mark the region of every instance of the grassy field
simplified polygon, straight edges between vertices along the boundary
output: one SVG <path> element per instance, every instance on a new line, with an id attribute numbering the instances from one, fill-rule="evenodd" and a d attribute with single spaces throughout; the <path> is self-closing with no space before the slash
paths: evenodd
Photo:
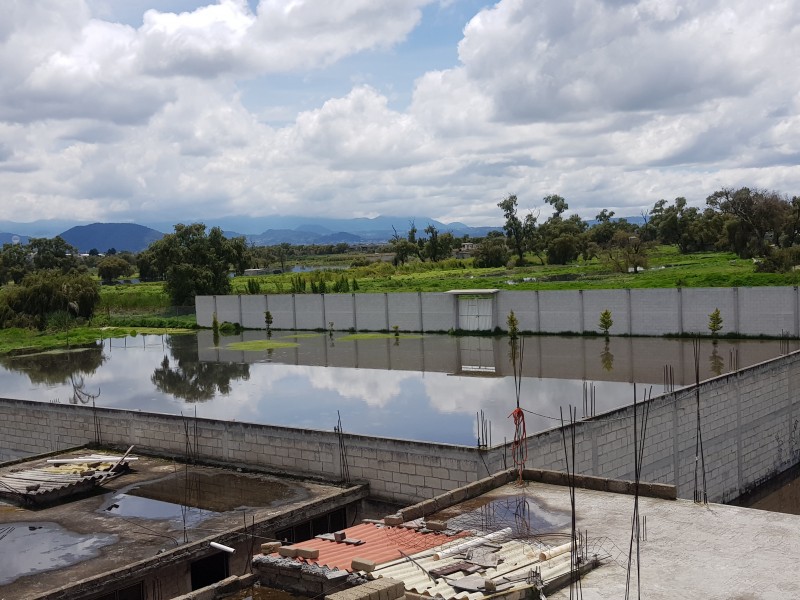
<path id="1" fill-rule="evenodd" d="M 754 272 L 754 264 L 731 253 L 704 253 L 681 255 L 675 247 L 661 245 L 649 254 L 649 266 L 645 271 L 637 273 L 615 273 L 603 261 L 596 259 L 564 266 L 536 264 L 512 269 L 479 269 L 472 267 L 471 260 L 460 261 L 450 260 L 437 264 L 425 263 L 414 263 L 396 268 L 387 263 L 376 263 L 366 267 L 301 274 L 305 279 L 316 278 L 331 283 L 343 276 L 351 281 L 356 279 L 359 292 L 369 293 L 388 292 L 439 292 L 453 289 L 492 288 L 511 290 L 619 289 L 626 288 L 721 287 L 743 287 L 773 285 L 798 285 L 800 278 L 798 273 L 779 274 Z M 256 278 L 261 285 L 262 293 L 291 293 L 291 278 L 299 274 L 264 275 Z M 233 280 L 233 293 L 247 293 L 247 277 L 238 277 Z"/>

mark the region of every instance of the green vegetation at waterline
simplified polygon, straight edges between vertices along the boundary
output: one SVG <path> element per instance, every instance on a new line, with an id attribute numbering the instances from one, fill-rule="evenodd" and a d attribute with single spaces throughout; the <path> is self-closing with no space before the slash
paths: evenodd
<path id="1" fill-rule="evenodd" d="M 140 335 L 154 335 L 188 333 L 193 330 L 186 328 L 120 327 L 75 327 L 65 331 L 52 331 L 38 332 L 27 329 L 15 328 L 0 329 L 0 355 L 9 354 L 26 354 L 64 348 L 85 346 L 94 344 L 99 340 L 106 338 L 119 338 Z"/>

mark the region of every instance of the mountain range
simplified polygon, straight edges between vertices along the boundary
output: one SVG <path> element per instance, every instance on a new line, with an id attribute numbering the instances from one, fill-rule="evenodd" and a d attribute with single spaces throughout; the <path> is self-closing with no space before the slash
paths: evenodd
<path id="1" fill-rule="evenodd" d="M 185 220 L 186 223 L 203 222 L 209 227 L 219 226 L 227 237 L 243 236 L 253 245 L 273 245 L 286 242 L 292 244 L 383 243 L 389 241 L 396 232 L 403 237 L 413 222 L 417 228 L 419 236 L 424 236 L 424 228 L 433 224 L 440 233 L 450 232 L 455 236 L 482 237 L 499 227 L 471 227 L 459 222 L 445 223 L 426 217 L 386 217 L 343 219 L 305 217 L 275 216 L 255 218 L 228 217 L 212 220 Z M 112 248 L 118 251 L 140 252 L 175 228 L 172 223 L 97 223 L 82 225 L 56 220 L 42 220 L 29 223 L 0 221 L 0 243 L 27 243 L 30 237 L 52 237 L 59 236 L 83 253 L 95 249 L 102 253 Z"/>

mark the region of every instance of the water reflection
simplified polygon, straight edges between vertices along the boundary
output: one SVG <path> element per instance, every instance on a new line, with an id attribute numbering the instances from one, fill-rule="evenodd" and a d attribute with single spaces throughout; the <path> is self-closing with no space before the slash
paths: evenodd
<path id="1" fill-rule="evenodd" d="M 97 406 L 173 414 L 190 411 L 202 401 L 199 417 L 332 430 L 340 410 L 345 432 L 469 445 L 478 443 L 477 413 L 482 410 L 491 426 L 493 444 L 512 439 L 514 428 L 509 415 L 517 403 L 507 338 L 428 335 L 413 338 L 351 339 L 341 333 L 315 335 L 275 331 L 272 340 L 296 342 L 296 347 L 246 352 L 229 347 L 233 341 L 263 340 L 266 332 L 250 331 L 234 336 L 223 336 L 216 347 L 210 330 L 195 335 L 159 336 L 106 340 L 96 349 L 92 363 L 81 363 L 65 353 L 44 356 L 42 366 L 34 355 L 20 362 L 7 358 L 0 361 L 0 381 L 6 397 L 42 401 L 69 401 L 75 391 L 68 375 L 80 364 L 84 387 L 93 393 L 102 389 Z M 694 359 L 690 341 L 647 338 L 596 338 L 545 336 L 525 338 L 520 403 L 527 410 L 526 423 L 528 433 L 556 426 L 561 408 L 582 406 L 585 381 L 594 384 L 596 415 L 632 402 L 633 383 L 644 384 L 655 396 L 664 389 L 665 365 L 669 365 L 676 386 L 694 383 Z M 720 341 L 716 348 L 709 342 L 702 342 L 701 377 L 706 378 L 725 372 L 727 355 L 735 356 L 740 368 L 781 354 L 780 341 Z M 45 369 L 62 376 L 44 377 Z"/>
<path id="2" fill-rule="evenodd" d="M 166 344 L 171 351 L 172 357 L 165 353 L 161 364 L 152 372 L 151 381 L 161 392 L 192 402 L 205 402 L 217 396 L 231 394 L 233 380 L 248 380 L 250 376 L 250 369 L 248 364 L 214 362 L 199 362 L 197 343 L 193 336 L 182 336 L 167 337 Z"/>
<path id="3" fill-rule="evenodd" d="M 71 378 L 79 380 L 81 375 L 92 375 L 102 366 L 106 359 L 101 341 L 90 346 L 63 350 L 50 351 L 32 354 L 11 356 L 0 356 L 0 364 L 5 369 L 25 374 L 35 384 L 56 385 L 67 382 Z"/>
<path id="4" fill-rule="evenodd" d="M 95 534 L 89 535 L 79 534 L 65 529 L 59 524 L 47 522 L 17 522 L 0 526 L 0 586 L 8 584 L 21 577 L 71 565 L 98 556 L 103 547 L 116 542 L 118 536 L 105 534 Z"/>

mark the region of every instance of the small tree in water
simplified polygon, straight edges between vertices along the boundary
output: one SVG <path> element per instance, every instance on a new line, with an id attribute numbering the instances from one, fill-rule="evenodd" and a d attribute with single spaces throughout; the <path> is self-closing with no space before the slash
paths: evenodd
<path id="1" fill-rule="evenodd" d="M 609 336 L 609 331 L 613 324 L 612 314 L 610 310 L 606 309 L 600 314 L 599 323 L 599 327 L 607 339 Z"/>
<path id="2" fill-rule="evenodd" d="M 271 337 L 271 327 L 273 323 L 273 317 L 270 311 L 266 311 L 265 314 L 265 321 L 267 337 Z"/>
<path id="3" fill-rule="evenodd" d="M 721 331 L 723 327 L 723 319 L 721 316 L 720 309 L 716 308 L 709 316 L 708 327 L 713 339 L 713 343 L 716 344 L 719 331 Z"/>

